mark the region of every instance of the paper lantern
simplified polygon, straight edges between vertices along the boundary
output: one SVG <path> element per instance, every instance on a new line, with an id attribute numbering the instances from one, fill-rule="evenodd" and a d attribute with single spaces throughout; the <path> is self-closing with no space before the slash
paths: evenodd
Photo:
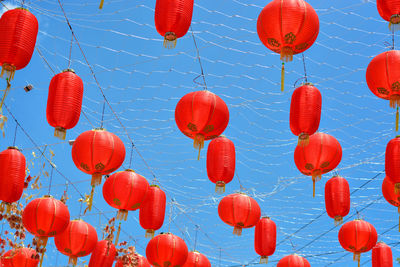
<path id="1" fill-rule="evenodd" d="M 394 30 L 398 30 L 399 29 L 400 17 L 400 2 L 397 0 L 377 0 L 376 3 L 378 11 L 381 17 L 385 20 L 389 22 L 389 28 L 392 32 L 393 28 Z"/>
<path id="2" fill-rule="evenodd" d="M 182 266 L 186 261 L 188 254 L 188 249 L 183 239 L 177 236 L 170 233 L 161 233 L 149 241 L 146 248 L 146 256 L 149 263 L 154 266 Z"/>
<path id="3" fill-rule="evenodd" d="M 344 224 L 339 231 L 338 237 L 341 245 L 344 249 L 353 253 L 353 260 L 358 261 L 358 266 L 360 266 L 360 254 L 364 252 L 371 250 L 375 245 L 377 241 L 377 234 L 376 230 L 373 225 L 363 220 L 357 219 Z"/>
<path id="4" fill-rule="evenodd" d="M 135 173 L 132 169 L 127 169 L 127 170 L 115 173 L 108 178 L 105 182 L 103 186 L 103 196 L 105 200 L 108 204 L 114 208 L 118 209 L 117 219 L 122 220 L 127 220 L 128 211 L 131 211 L 139 209 L 144 201 L 149 188 L 149 184 L 145 178 L 139 174 Z"/>
<path id="5" fill-rule="evenodd" d="M 235 147 L 232 141 L 227 138 L 222 136 L 216 138 L 211 141 L 208 147 L 207 154 L 207 171 L 208 177 L 210 181 L 216 184 L 215 191 L 218 192 L 225 192 L 225 185 L 233 180 L 235 169 Z"/>
<path id="6" fill-rule="evenodd" d="M 166 195 L 163 190 L 162 190 L 156 185 L 151 185 L 146 195 L 145 201 L 143 203 L 139 211 L 139 221 L 142 228 L 146 229 L 146 237 L 153 238 L 155 231 L 161 228 L 163 224 L 165 216 L 166 204 Z"/>
<path id="7" fill-rule="evenodd" d="M 69 264 L 76 265 L 78 257 L 83 257 L 89 255 L 94 249 L 97 243 L 98 239 L 96 231 L 93 226 L 81 220 L 72 220 L 64 231 L 60 234 L 56 235 L 54 240 L 58 251 L 67 256 L 69 256 Z"/>
<path id="8" fill-rule="evenodd" d="M 25 179 L 26 161 L 24 155 L 19 151 L 17 147 L 9 147 L 0 153 L 0 200 L 4 201 L 9 210 L 9 203 L 18 201 L 21 197 L 23 192 Z"/>
<path id="9" fill-rule="evenodd" d="M 80 77 L 71 69 L 67 69 L 52 78 L 49 87 L 46 114 L 48 123 L 55 128 L 54 136 L 64 140 L 66 136 L 66 130 L 75 127 L 79 120 L 81 111 L 83 92 L 83 83 Z"/>
<path id="10" fill-rule="evenodd" d="M 4 72 L 7 72 L 8 82 L 13 79 L 15 71 L 24 68 L 30 61 L 35 47 L 38 30 L 38 22 L 35 16 L 26 9 L 22 8 L 16 8 L 5 12 L 0 19 L 0 32 L 2 33 L 2 37 L 0 41 L 0 65 L 2 66 L 2 70 L 0 76 L 3 76 Z"/>
<path id="11" fill-rule="evenodd" d="M 395 193 L 395 184 L 387 177 L 385 177 L 382 184 L 382 193 L 387 202 L 388 202 L 392 205 L 398 208 L 399 218 L 399 224 L 400 222 L 400 192 L 396 191 Z M 400 231 L 400 223 L 399 225 L 399 233 Z"/>
<path id="12" fill-rule="evenodd" d="M 199 252 L 195 251 L 192 251 L 188 253 L 187 259 L 185 263 L 182 267 L 211 267 L 211 264 L 207 257 L 203 254 Z"/>
<path id="13" fill-rule="evenodd" d="M 268 257 L 275 253 L 276 245 L 276 224 L 268 217 L 262 217 L 256 225 L 255 227 L 255 231 L 254 244 L 256 253 L 261 256 L 260 260 L 260 264 L 265 263 L 263 264 L 268 264 Z"/>
<path id="14" fill-rule="evenodd" d="M 306 146 L 297 146 L 294 153 L 294 160 L 296 165 L 300 172 L 304 174 L 312 177 L 313 185 L 313 197 L 315 197 L 315 183 L 321 179 L 321 175 L 329 172 L 338 166 L 341 160 L 342 156 L 342 149 L 339 143 L 333 136 L 323 133 L 316 133 L 311 135 L 309 139 L 309 144 Z"/>
<path id="15" fill-rule="evenodd" d="M 17 248 L 19 249 L 15 249 L 7 251 L 2 257 L 2 259 L 1 263 L 3 264 L 2 267 L 37 267 L 39 263 L 39 256 L 34 249 L 30 248 Z"/>
<path id="16" fill-rule="evenodd" d="M 199 153 L 198 160 L 200 156 L 200 151 L 204 145 L 204 140 L 208 140 L 216 138 L 224 131 L 228 124 L 229 120 L 229 112 L 226 104 L 220 97 L 208 91 L 204 90 L 189 93 L 182 97 L 178 103 L 175 110 L 175 120 L 180 131 L 187 136 L 194 139 L 194 147 L 199 149 Z"/>
<path id="17" fill-rule="evenodd" d="M 151 267 L 151 266 L 145 257 L 139 254 L 135 253 L 134 257 L 134 260 L 127 260 L 128 262 L 124 264 L 125 263 L 121 260 L 118 260 L 115 265 L 115 267 L 133 267 L 131 266 L 140 267 Z M 132 262 L 133 261 L 135 262 Z"/>
<path id="18" fill-rule="evenodd" d="M 193 10 L 194 0 L 157 0 L 155 8 L 155 26 L 159 34 L 164 37 L 164 46 L 170 48 L 174 48 L 176 45 L 177 39 L 183 37 L 187 32 L 191 24 Z"/>
<path id="19" fill-rule="evenodd" d="M 373 247 L 372 252 L 372 267 L 393 267 L 393 260 L 392 251 L 390 247 L 391 246 L 389 246 L 383 242 L 379 242 Z"/>
<path id="20" fill-rule="evenodd" d="M 307 83 L 294 90 L 291 100 L 290 113 L 290 129 L 294 135 L 298 136 L 298 144 L 302 146 L 308 145 L 309 141 L 309 136 L 313 134 L 317 131 L 319 126 L 321 113 L 322 99 L 321 94 L 318 89 L 311 84 Z"/>
<path id="21" fill-rule="evenodd" d="M 114 261 L 117 254 L 117 251 L 114 245 L 111 241 L 107 240 L 102 240 L 97 243 L 94 249 L 90 258 L 89 265 L 89 267 L 112 267 Z"/>
<path id="22" fill-rule="evenodd" d="M 310 263 L 304 258 L 298 255 L 294 254 L 293 255 L 289 255 L 284 257 L 278 262 L 277 267 L 311 267 Z"/>
<path id="23" fill-rule="evenodd" d="M 400 193 L 400 136 L 397 136 L 397 137 L 389 141 L 389 142 L 386 147 L 385 160 L 385 167 L 386 175 L 391 182 L 394 183 L 394 190 L 396 194 Z"/>
<path id="24" fill-rule="evenodd" d="M 328 180 L 325 186 L 325 205 L 328 216 L 334 219 L 335 223 L 335 226 L 340 225 L 343 221 L 343 217 L 349 213 L 350 209 L 350 190 L 349 185 L 346 179 L 339 176 L 335 176 Z"/>
<path id="25" fill-rule="evenodd" d="M 261 211 L 259 205 L 254 199 L 247 195 L 243 193 L 234 193 L 222 198 L 218 206 L 218 212 L 219 216 L 223 222 L 234 227 L 233 234 L 237 235 L 241 235 L 242 228 L 250 228 L 255 226 L 259 220 L 261 215 Z"/>

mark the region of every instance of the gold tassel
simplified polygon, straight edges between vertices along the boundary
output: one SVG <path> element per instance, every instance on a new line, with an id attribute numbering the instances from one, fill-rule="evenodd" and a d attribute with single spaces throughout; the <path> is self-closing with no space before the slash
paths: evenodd
<path id="1" fill-rule="evenodd" d="M 268 256 L 261 256 L 260 261 L 259 263 L 262 264 L 267 264 L 268 262 Z"/>
<path id="2" fill-rule="evenodd" d="M 399 129 L 399 109 L 397 106 L 396 115 L 396 133 Z"/>
<path id="3" fill-rule="evenodd" d="M 341 225 L 343 222 L 343 217 L 341 216 L 335 216 L 334 221 L 335 226 Z"/>
<path id="4" fill-rule="evenodd" d="M 94 188 L 96 187 L 92 186 L 91 192 L 88 204 L 88 210 L 91 211 L 93 203 L 94 192 Z"/>
<path id="5" fill-rule="evenodd" d="M 126 221 L 127 219 L 128 214 L 128 210 L 121 209 L 119 210 L 118 211 L 116 218 L 118 220 L 122 220 Z"/>
<path id="6" fill-rule="evenodd" d="M 67 263 L 74 265 L 72 266 L 76 266 L 77 262 L 77 257 L 75 256 L 70 256 L 69 258 L 69 262 Z"/>
<path id="7" fill-rule="evenodd" d="M 288 62 L 293 60 L 293 49 L 290 47 L 286 46 L 281 49 L 280 59 L 283 61 Z"/>
<path id="8" fill-rule="evenodd" d="M 40 257 L 40 267 L 42 267 L 42 265 L 44 257 L 45 251 L 45 247 L 47 246 L 48 238 L 49 237 L 38 237 L 38 246 L 43 249 L 43 250 Z"/>
<path id="9" fill-rule="evenodd" d="M 309 143 L 309 135 L 305 133 L 301 133 L 298 138 L 298 146 L 304 147 L 308 145 Z"/>
<path id="10" fill-rule="evenodd" d="M 104 0 L 101 0 L 99 7 L 99 9 L 102 9 L 103 8 Z"/>
<path id="11" fill-rule="evenodd" d="M 61 127 L 56 127 L 54 132 L 54 136 L 57 138 L 61 140 L 65 140 L 66 136 L 66 129 L 65 129 Z"/>
<path id="12" fill-rule="evenodd" d="M 398 31 L 400 28 L 400 24 L 399 26 L 400 20 L 400 15 L 398 14 L 394 14 L 396 15 L 392 15 L 389 21 L 389 30 L 392 31 Z"/>
<path id="13" fill-rule="evenodd" d="M 221 194 L 225 192 L 225 182 L 221 181 L 217 181 L 219 182 L 216 182 L 215 191 L 217 194 Z"/>
<path id="14" fill-rule="evenodd" d="M 4 77 L 3 76 L 5 72 L 7 73 L 6 78 L 6 79 L 8 83 L 12 81 L 13 80 L 16 69 L 16 67 L 7 63 L 3 63 L 2 65 L 2 69 L 0 75 L 0 77 Z"/>
<path id="15" fill-rule="evenodd" d="M 1 110 L 4 103 L 5 99 L 9 92 L 11 88 L 11 85 L 8 78 L 7 79 L 7 86 L 5 90 L 1 100 L 0 103 L 0 110 Z"/>
<path id="16" fill-rule="evenodd" d="M 394 95 L 391 95 L 389 99 L 389 103 L 390 107 L 395 108 L 400 105 L 400 95 L 396 95 L 398 94 Z"/>
<path id="17" fill-rule="evenodd" d="M 91 187 L 92 185 L 93 187 L 101 184 L 102 178 L 102 174 L 98 173 L 96 173 L 92 175 L 91 183 Z"/>
<path id="18" fill-rule="evenodd" d="M 148 238 L 152 239 L 154 237 L 155 231 L 152 229 L 147 229 L 145 235 L 146 238 Z"/>
<path id="19" fill-rule="evenodd" d="M 234 227 L 233 234 L 236 235 L 241 236 L 242 232 L 242 226 L 238 226 L 238 225 Z"/>
<path id="20" fill-rule="evenodd" d="M 165 48 L 172 49 L 176 47 L 177 39 L 176 34 L 173 32 L 167 32 L 164 37 L 164 41 L 163 44 Z"/>
<path id="21" fill-rule="evenodd" d="M 118 244 L 119 237 L 120 235 L 121 227 L 121 223 L 120 221 L 118 228 L 117 234 L 116 237 L 114 245 L 115 244 L 116 247 Z"/>
<path id="22" fill-rule="evenodd" d="M 313 199 L 315 196 L 315 183 L 316 183 L 314 178 L 313 181 Z"/>
<path id="23" fill-rule="evenodd" d="M 284 62 L 282 62 L 281 73 L 281 92 L 285 91 L 284 90 L 285 73 L 285 71 Z"/>
<path id="24" fill-rule="evenodd" d="M 198 161 L 200 158 L 200 152 L 201 150 L 204 146 L 204 140 L 205 138 L 203 134 L 196 134 L 194 138 L 194 145 L 193 143 L 194 148 L 199 150 L 198 155 Z"/>

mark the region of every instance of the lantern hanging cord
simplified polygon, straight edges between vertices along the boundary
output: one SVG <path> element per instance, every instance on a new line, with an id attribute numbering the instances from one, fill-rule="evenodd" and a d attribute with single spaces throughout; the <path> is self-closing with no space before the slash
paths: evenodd
<path id="1" fill-rule="evenodd" d="M 170 232 L 170 228 L 172 220 L 172 216 L 173 210 L 174 199 L 172 197 L 170 204 L 170 210 L 168 224 L 168 232 Z"/>
<path id="2" fill-rule="evenodd" d="M 304 72 L 305 80 L 306 84 L 308 82 L 307 75 L 306 66 L 304 53 L 302 53 L 302 57 Z"/>
<path id="3" fill-rule="evenodd" d="M 198 61 L 200 66 L 201 72 L 202 73 L 193 80 L 196 84 L 196 79 L 200 76 L 202 76 L 203 82 L 204 91 L 205 90 L 207 90 L 207 87 L 204 72 L 200 56 L 199 51 L 195 37 L 192 27 L 190 27 L 194 43 L 194 44 L 196 51 Z"/>
<path id="4" fill-rule="evenodd" d="M 73 40 L 73 36 L 71 33 L 71 39 L 69 53 L 68 68 L 69 69 L 70 69 L 71 63 L 72 50 Z"/>
<path id="5" fill-rule="evenodd" d="M 37 45 L 36 48 L 36 49 L 39 55 L 43 60 L 52 72 L 54 76 L 56 74 L 54 70 L 52 68 L 47 60 L 46 60 L 41 51 L 38 47 Z"/>
<path id="6" fill-rule="evenodd" d="M 134 145 L 135 144 L 131 143 L 131 151 L 130 156 L 129 169 L 131 169 L 132 161 L 133 153 Z"/>
<path id="7" fill-rule="evenodd" d="M 392 50 L 396 49 L 395 48 L 395 38 L 394 27 L 392 27 Z"/>
<path id="8" fill-rule="evenodd" d="M 53 165 L 51 165 L 52 169 L 51 167 L 50 179 L 49 184 L 48 195 L 50 196 L 51 189 L 53 176 L 53 172 L 54 168 Z"/>
<path id="9" fill-rule="evenodd" d="M 17 133 L 18 127 L 18 123 L 16 123 L 16 125 L 14 133 L 13 143 L 13 147 L 15 147 Z"/>
<path id="10" fill-rule="evenodd" d="M 200 225 L 195 225 L 196 229 L 195 234 L 194 247 L 194 251 L 196 251 L 197 241 L 198 235 L 198 231 L 200 227 L 198 226 Z"/>
<path id="11" fill-rule="evenodd" d="M 102 111 L 101 124 L 100 128 L 103 128 L 104 117 L 105 107 L 105 101 L 104 99 L 103 104 Z"/>
<path id="12" fill-rule="evenodd" d="M 241 193 L 242 192 L 244 192 L 245 188 L 244 188 L 240 179 L 237 173 L 237 172 L 236 170 L 235 174 L 237 178 L 239 183 Z"/>

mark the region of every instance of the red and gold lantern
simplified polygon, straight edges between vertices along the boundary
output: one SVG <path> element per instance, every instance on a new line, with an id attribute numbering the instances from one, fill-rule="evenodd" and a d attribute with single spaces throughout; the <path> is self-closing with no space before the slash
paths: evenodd
<path id="1" fill-rule="evenodd" d="M 102 240 L 97 243 L 94 249 L 90 258 L 89 265 L 89 267 L 112 267 L 114 261 L 117 254 L 117 251 L 114 245 L 111 241 L 107 240 Z"/>
<path id="2" fill-rule="evenodd" d="M 83 93 L 83 83 L 80 77 L 71 69 L 67 69 L 53 77 L 50 83 L 46 110 L 47 120 L 50 125 L 55 128 L 54 136 L 64 140 L 66 136 L 66 130 L 75 127 L 79 120 L 81 112 Z"/>
<path id="3" fill-rule="evenodd" d="M 256 253 L 261 256 L 260 260 L 260 264 L 268 264 L 268 257 L 275 253 L 276 245 L 276 224 L 268 217 L 262 217 L 258 222 L 255 227 L 255 233 L 254 244 Z"/>
<path id="4" fill-rule="evenodd" d="M 31 248 L 17 248 L 19 249 L 14 249 L 6 252 L 2 257 L 1 264 L 2 262 L 2 267 L 37 267 L 39 263 L 39 256 L 35 250 Z"/>
<path id="5" fill-rule="evenodd" d="M 342 149 L 339 143 L 333 136 L 323 133 L 316 133 L 311 135 L 309 139 L 309 144 L 306 146 L 297 146 L 294 153 L 294 160 L 296 165 L 300 172 L 304 174 L 312 177 L 313 185 L 313 197 L 315 197 L 315 183 L 321 179 L 321 175 L 329 172 L 338 166 L 341 160 L 342 156 Z"/>
<path id="6" fill-rule="evenodd" d="M 389 22 L 389 28 L 392 32 L 393 29 L 397 30 L 399 29 L 400 17 L 400 4 L 398 0 L 377 0 L 376 3 L 378 11 L 381 17 L 385 20 Z"/>
<path id="7" fill-rule="evenodd" d="M 363 220 L 357 219 L 344 224 L 339 231 L 338 237 L 341 245 L 344 249 L 353 253 L 354 253 L 353 258 L 354 261 L 358 261 L 358 266 L 360 266 L 360 254 L 368 251 L 372 249 L 376 245 L 377 239 L 377 234 L 376 230 L 373 225 Z"/>
<path id="8" fill-rule="evenodd" d="M 379 242 L 373 247 L 372 252 L 372 267 L 393 267 L 393 260 L 392 251 L 390 247 L 391 246 L 389 246 L 383 242 Z"/>
<path id="9" fill-rule="evenodd" d="M 388 202 L 392 205 L 398 208 L 399 218 L 399 224 L 400 222 L 400 192 L 395 190 L 395 184 L 387 177 L 385 177 L 382 184 L 382 193 L 387 202 Z M 400 231 L 400 224 L 399 226 L 399 233 Z"/>
<path id="10" fill-rule="evenodd" d="M 394 190 L 396 194 L 400 193 L 400 136 L 397 136 L 397 137 L 389 141 L 389 142 L 386 147 L 385 160 L 385 170 L 387 178 L 393 183 L 394 183 Z"/>
<path id="11" fill-rule="evenodd" d="M 149 184 L 145 178 L 139 174 L 135 173 L 132 169 L 127 169 L 127 170 L 115 173 L 108 178 L 105 182 L 103 186 L 103 196 L 105 200 L 108 204 L 114 208 L 118 209 L 117 219 L 122 220 L 127 220 L 128 211 L 131 211 L 139 209 L 144 201 L 149 188 Z"/>
<path id="12" fill-rule="evenodd" d="M 129 262 L 125 263 L 124 264 L 123 260 L 118 260 L 115 265 L 115 267 L 129 267 L 133 266 L 138 267 L 151 267 L 151 266 L 148 261 L 145 257 L 139 254 L 135 253 L 133 257 L 128 257 L 127 261 Z"/>
<path id="13" fill-rule="evenodd" d="M 156 236 L 150 240 L 146 248 L 146 256 L 149 263 L 154 266 L 182 266 L 186 261 L 188 254 L 188 249 L 186 244 L 183 239 L 177 236 L 170 233 L 163 233 Z"/>
<path id="14" fill-rule="evenodd" d="M 291 100 L 290 113 L 290 129 L 294 135 L 298 136 L 298 144 L 302 146 L 308 145 L 309 141 L 309 136 L 315 133 L 318 129 L 320 121 L 321 113 L 322 99 L 320 91 L 310 83 L 307 83 L 294 90 Z"/>
<path id="15" fill-rule="evenodd" d="M 340 225 L 343 221 L 343 217 L 349 213 L 350 209 L 350 190 L 349 185 L 346 179 L 339 176 L 335 176 L 328 180 L 325 186 L 325 204 L 327 213 L 329 217 L 333 218 L 335 222 L 335 226 Z"/>
<path id="16" fill-rule="evenodd" d="M 311 267 L 310 263 L 304 258 L 298 255 L 294 254 L 293 255 L 289 255 L 284 257 L 278 262 L 277 267 Z"/>
<path id="17" fill-rule="evenodd" d="M 211 267 L 211 264 L 207 257 L 205 255 L 201 253 L 196 251 L 191 251 L 193 252 L 189 252 L 188 255 L 187 259 L 185 263 L 182 267 Z"/>
<path id="18" fill-rule="evenodd" d="M 234 193 L 222 198 L 218 206 L 218 212 L 219 216 L 223 222 L 234 227 L 233 234 L 241 236 L 242 228 L 250 228 L 255 226 L 259 220 L 261 215 L 261 210 L 258 204 L 254 199 L 247 195 L 243 193 Z"/>
<path id="19" fill-rule="evenodd" d="M 161 228 L 163 224 L 165 216 L 166 204 L 166 195 L 164 191 L 160 189 L 157 185 L 151 185 L 146 195 L 146 197 L 139 211 L 139 221 L 142 228 L 146 229 L 146 233 L 145 236 L 153 239 L 155 231 Z"/>

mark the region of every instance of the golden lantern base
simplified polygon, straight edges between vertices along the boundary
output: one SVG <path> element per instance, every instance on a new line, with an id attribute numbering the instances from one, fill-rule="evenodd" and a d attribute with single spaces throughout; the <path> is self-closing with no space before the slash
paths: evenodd
<path id="1" fill-rule="evenodd" d="M 337 226 L 342 224 L 343 222 L 343 217 L 341 216 L 335 216 L 334 221 L 334 225 Z"/>
<path id="2" fill-rule="evenodd" d="M 69 259 L 68 264 L 73 264 L 71 265 L 76 266 L 77 262 L 77 257 L 75 256 L 70 256 Z"/>
<path id="3" fill-rule="evenodd" d="M 126 221 L 127 219 L 128 214 L 128 210 L 121 209 L 119 210 L 118 211 L 116 218 L 118 220 L 122 220 Z"/>
<path id="4" fill-rule="evenodd" d="M 298 146 L 304 147 L 308 145 L 309 143 L 309 135 L 305 133 L 301 133 L 298 138 Z"/>
<path id="5" fill-rule="evenodd" d="M 293 56 L 294 52 L 292 48 L 287 46 L 286 46 L 281 49 L 280 59 L 283 61 L 288 62 L 293 60 Z"/>
<path id="6" fill-rule="evenodd" d="M 155 234 L 155 230 L 151 229 L 147 229 L 145 235 L 146 238 L 150 238 L 151 240 L 153 238 Z"/>
<path id="7" fill-rule="evenodd" d="M 268 262 L 268 256 L 261 256 L 260 261 L 259 263 L 262 264 L 267 264 Z"/>
<path id="8" fill-rule="evenodd" d="M 2 69 L 0 75 L 0 77 L 3 77 L 5 72 L 6 74 L 6 80 L 7 78 L 9 83 L 10 82 L 13 80 L 15 74 L 16 68 L 16 67 L 7 63 L 3 63 L 2 65 Z"/>
<path id="9" fill-rule="evenodd" d="M 66 136 L 66 129 L 61 127 L 56 127 L 54 132 L 54 136 L 59 139 L 61 140 L 65 140 Z"/>
<path id="10" fill-rule="evenodd" d="M 215 191 L 217 194 L 223 194 L 225 191 L 225 184 L 226 186 L 225 182 L 221 181 L 217 181 L 219 182 L 216 182 Z"/>
<path id="11" fill-rule="evenodd" d="M 102 174 L 98 173 L 96 173 L 92 175 L 91 184 L 91 186 L 97 186 L 101 184 L 102 180 Z"/>
<path id="12" fill-rule="evenodd" d="M 194 142 L 193 144 L 194 148 L 199 150 L 198 153 L 198 158 L 197 158 L 199 161 L 200 157 L 200 152 L 201 150 L 204 146 L 204 142 L 205 138 L 203 134 L 196 134 L 194 138 Z"/>
<path id="13" fill-rule="evenodd" d="M 164 37 L 164 41 L 163 44 L 165 48 L 172 49 L 176 47 L 177 39 L 176 34 L 173 32 L 167 32 Z"/>
<path id="14" fill-rule="evenodd" d="M 400 28 L 400 15 L 398 14 L 394 14 L 396 15 L 392 15 L 389 21 L 389 30 L 392 31 L 398 31 Z"/>
<path id="15" fill-rule="evenodd" d="M 242 232 L 242 226 L 240 225 L 238 225 L 234 227 L 233 234 L 239 236 L 241 236 Z"/>
<path id="16" fill-rule="evenodd" d="M 315 197 L 315 183 L 320 180 L 321 180 L 321 170 L 314 170 L 312 173 L 313 189 L 313 197 Z"/>

